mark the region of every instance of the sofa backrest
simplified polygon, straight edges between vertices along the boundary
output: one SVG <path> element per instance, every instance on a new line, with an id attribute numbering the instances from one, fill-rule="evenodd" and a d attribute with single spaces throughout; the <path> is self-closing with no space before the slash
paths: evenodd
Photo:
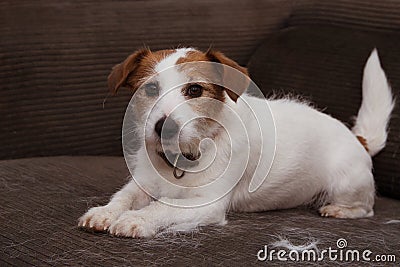
<path id="1" fill-rule="evenodd" d="M 127 1 L 92 0 L 78 1 L 25 0 L 17 1 L 7 0 L 0 3 L 0 59 L 0 159 L 57 155 L 121 155 L 121 125 L 125 109 L 130 97 L 128 92 L 121 90 L 118 96 L 108 97 L 106 78 L 112 66 L 118 63 L 135 50 L 145 45 L 155 50 L 179 46 L 194 46 L 204 50 L 211 46 L 222 51 L 241 64 L 246 64 L 255 50 L 271 33 L 292 25 L 329 24 L 357 29 L 371 29 L 379 31 L 395 31 L 399 29 L 399 2 L 395 0 L 374 1 L 370 0 L 342 0 L 338 1 L 320 0 L 269 0 L 261 1 L 211 0 L 197 1 L 175 0 Z"/>
<path id="2" fill-rule="evenodd" d="M 194 46 L 205 50 L 211 46 L 222 51 L 244 65 L 258 45 L 269 33 L 282 27 L 291 10 L 293 1 L 286 0 L 277 2 L 273 0 L 263 1 L 215 1 L 211 0 L 199 1 L 172 0 L 132 1 L 103 1 L 99 0 L 73 1 L 14 1 L 10 0 L 0 3 L 0 55 L 1 59 L 0 70 L 0 159 L 56 155 L 121 155 L 121 126 L 126 106 L 130 98 L 129 93 L 121 89 L 118 96 L 107 98 L 107 76 L 113 66 L 123 60 L 131 53 L 145 45 L 154 50 L 182 46 Z"/>
<path id="3" fill-rule="evenodd" d="M 0 159 L 55 155 L 121 155 L 121 125 L 127 103 L 130 97 L 129 93 L 122 90 L 118 97 L 107 97 L 107 76 L 113 65 L 120 62 L 131 53 L 145 45 L 154 50 L 180 46 L 194 46 L 204 50 L 211 46 L 222 51 L 242 64 L 246 63 L 258 44 L 273 30 L 280 29 L 290 12 L 291 1 L 281 1 L 278 5 L 271 1 L 187 1 L 183 0 L 125 1 L 47 1 L 3 1 L 0 10 L 0 53 L 1 57 L 0 76 L 0 114 L 1 118 L 0 135 L 1 144 Z"/>

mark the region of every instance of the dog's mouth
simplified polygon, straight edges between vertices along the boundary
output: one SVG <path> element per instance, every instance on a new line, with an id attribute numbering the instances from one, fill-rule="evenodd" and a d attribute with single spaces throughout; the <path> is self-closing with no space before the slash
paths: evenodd
<path id="1" fill-rule="evenodd" d="M 175 178 L 179 179 L 183 177 L 186 169 L 195 167 L 199 164 L 200 152 L 196 155 L 191 153 L 174 153 L 168 150 L 164 151 L 166 152 L 158 152 L 158 155 L 165 161 L 167 165 L 173 168 L 173 173 Z M 180 173 L 177 172 L 180 171 Z"/>

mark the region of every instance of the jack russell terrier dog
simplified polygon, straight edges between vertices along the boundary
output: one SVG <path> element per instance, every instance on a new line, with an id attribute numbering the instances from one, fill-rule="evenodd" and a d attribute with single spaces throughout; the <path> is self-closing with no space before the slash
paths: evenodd
<path id="1" fill-rule="evenodd" d="M 115 92 L 121 87 L 127 87 L 133 91 L 135 100 L 130 103 L 125 118 L 131 113 L 138 121 L 136 130 L 126 129 L 141 143 L 134 153 L 124 153 L 133 178 L 113 196 L 107 205 L 91 208 L 79 220 L 79 227 L 97 231 L 106 231 L 113 235 L 128 237 L 150 237 L 161 231 L 190 231 L 200 226 L 214 224 L 226 224 L 226 211 L 251 212 L 291 208 L 317 201 L 320 215 L 325 217 L 344 218 L 359 218 L 373 216 L 375 190 L 371 158 L 385 147 L 387 136 L 387 128 L 394 102 L 390 87 L 375 49 L 365 64 L 362 86 L 363 99 L 354 126 L 351 130 L 339 121 L 313 108 L 307 103 L 292 98 L 268 99 L 253 96 L 246 90 L 250 83 L 247 70 L 220 52 L 210 50 L 204 53 L 191 47 L 153 52 L 148 49 L 139 50 L 114 67 L 108 78 L 110 90 Z M 249 190 L 253 182 L 257 184 Z"/>

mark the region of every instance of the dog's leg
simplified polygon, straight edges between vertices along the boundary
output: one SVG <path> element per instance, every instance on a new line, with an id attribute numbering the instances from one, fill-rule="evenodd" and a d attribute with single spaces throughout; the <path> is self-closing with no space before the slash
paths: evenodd
<path id="1" fill-rule="evenodd" d="M 348 143 L 343 151 L 347 153 L 339 154 L 338 150 L 329 155 L 336 155 L 343 165 L 347 163 L 347 168 L 340 169 L 333 178 L 328 186 L 332 195 L 331 204 L 321 208 L 319 213 L 323 216 L 342 218 L 356 218 L 373 216 L 373 208 L 375 192 L 373 177 L 371 172 L 372 164 L 369 158 L 367 159 L 360 154 L 356 154 L 357 149 Z M 373 156 L 383 149 L 386 143 L 388 123 L 395 104 L 389 83 L 381 66 L 377 51 L 375 48 L 365 65 L 362 86 L 362 93 L 363 97 L 361 106 L 356 119 L 352 132 L 362 144 L 370 156 Z M 331 161 L 335 162 L 335 158 L 331 156 Z M 361 161 L 368 164 L 363 166 Z"/>
<path id="2" fill-rule="evenodd" d="M 228 205 L 226 198 L 213 203 L 208 204 L 204 206 L 191 208 L 179 206 L 187 206 L 189 202 L 198 203 L 202 199 L 174 199 L 174 200 L 163 198 L 158 201 L 151 202 L 151 204 L 140 210 L 132 210 L 124 212 L 109 228 L 110 233 L 117 236 L 132 237 L 150 237 L 156 234 L 157 231 L 164 229 L 174 229 L 179 230 L 183 227 L 185 231 L 194 230 L 198 225 L 221 224 L 226 224 L 225 215 Z M 164 202 L 171 203 L 172 200 L 175 206 L 163 203 Z"/>
<path id="3" fill-rule="evenodd" d="M 353 172 L 353 176 L 346 177 L 341 179 L 337 179 L 333 182 L 332 187 L 331 195 L 328 200 L 329 204 L 320 208 L 319 211 L 322 217 L 347 218 L 360 218 L 373 216 L 373 210 L 375 191 L 373 177 L 372 173 L 368 170 L 363 170 L 365 171 Z"/>
<path id="4" fill-rule="evenodd" d="M 104 206 L 94 207 L 85 213 L 79 220 L 78 226 L 96 231 L 103 231 L 107 230 L 114 221 L 124 212 L 131 209 L 140 209 L 149 204 L 150 202 L 150 197 L 138 187 L 134 180 L 132 180 L 127 184 L 119 191 L 113 196 L 108 204 Z"/>

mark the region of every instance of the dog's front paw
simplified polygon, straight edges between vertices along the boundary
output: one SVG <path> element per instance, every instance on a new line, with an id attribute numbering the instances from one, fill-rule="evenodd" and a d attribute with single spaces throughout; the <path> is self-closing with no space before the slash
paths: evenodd
<path id="1" fill-rule="evenodd" d="M 110 227 L 109 232 L 110 234 L 121 237 L 132 237 L 136 238 L 147 237 L 153 237 L 156 233 L 156 226 L 136 211 L 133 210 L 124 212 Z"/>
<path id="2" fill-rule="evenodd" d="M 79 219 L 78 226 L 84 228 L 96 231 L 105 231 L 109 228 L 112 223 L 116 221 L 121 214 L 123 212 L 118 209 L 112 207 L 105 205 L 107 206 L 93 207 L 88 211 Z"/>

